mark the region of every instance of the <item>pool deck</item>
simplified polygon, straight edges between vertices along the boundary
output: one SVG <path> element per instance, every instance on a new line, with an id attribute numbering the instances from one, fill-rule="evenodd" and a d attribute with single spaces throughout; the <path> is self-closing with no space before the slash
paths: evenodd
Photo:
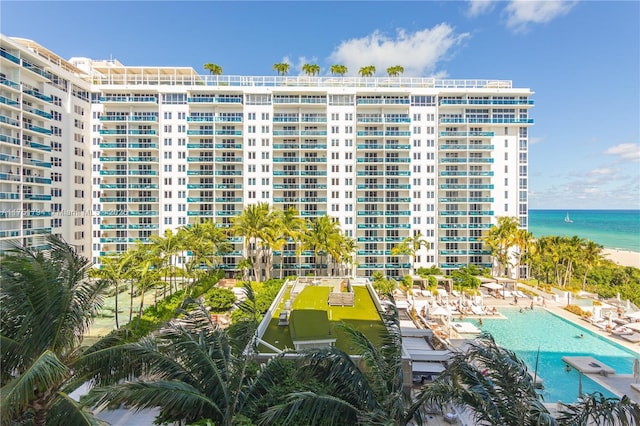
<path id="1" fill-rule="evenodd" d="M 547 299 L 544 307 L 537 303 L 534 308 L 543 308 L 573 323 L 580 326 L 625 348 L 635 353 L 640 357 L 640 344 L 630 342 L 597 327 L 586 321 L 582 320 L 576 315 L 565 310 L 566 304 L 551 301 Z M 626 395 L 636 403 L 640 403 L 640 392 L 630 386 L 635 383 L 635 381 L 632 374 L 613 374 L 606 376 L 598 374 L 587 374 L 585 375 L 619 397 Z M 500 307 L 515 307 L 510 300 L 501 300 L 493 299 L 490 303 Z M 522 307 L 529 306 L 531 299 L 525 299 L 520 304 Z M 533 292 L 535 289 L 520 283 L 519 286 L 525 288 L 530 288 Z"/>

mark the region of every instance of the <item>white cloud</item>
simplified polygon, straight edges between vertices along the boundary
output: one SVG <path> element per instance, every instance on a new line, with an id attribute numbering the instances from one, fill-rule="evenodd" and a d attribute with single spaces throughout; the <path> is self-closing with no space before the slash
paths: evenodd
<path id="1" fill-rule="evenodd" d="M 467 12 L 468 16 L 474 17 L 482 14 L 490 12 L 494 7 L 495 1 L 491 0 L 469 0 L 469 8 Z"/>
<path id="2" fill-rule="evenodd" d="M 332 52 L 329 58 L 333 63 L 344 64 L 349 68 L 349 75 L 357 75 L 359 69 L 364 66 L 373 65 L 377 68 L 376 75 L 383 75 L 388 67 L 400 64 L 404 69 L 404 76 L 437 76 L 436 67 L 438 63 L 445 60 L 450 54 L 450 50 L 461 43 L 469 34 L 455 34 L 453 28 L 443 23 L 432 28 L 409 33 L 402 29 L 398 29 L 395 37 L 390 37 L 377 30 L 367 36 L 344 41 Z"/>
<path id="3" fill-rule="evenodd" d="M 540 143 L 544 141 L 546 139 L 542 137 L 530 137 L 529 140 L 529 145 L 532 145 Z"/>
<path id="4" fill-rule="evenodd" d="M 550 22 L 554 19 L 567 14 L 577 3 L 576 1 L 553 0 L 545 1 L 517 0 L 511 2 L 504 8 L 507 15 L 507 26 L 517 31 L 522 31 L 526 30 L 528 24 L 533 23 L 537 24 Z"/>
<path id="5" fill-rule="evenodd" d="M 605 151 L 605 154 L 615 155 L 621 157 L 622 159 L 634 161 L 640 161 L 640 144 L 636 143 L 624 143 L 611 147 Z"/>

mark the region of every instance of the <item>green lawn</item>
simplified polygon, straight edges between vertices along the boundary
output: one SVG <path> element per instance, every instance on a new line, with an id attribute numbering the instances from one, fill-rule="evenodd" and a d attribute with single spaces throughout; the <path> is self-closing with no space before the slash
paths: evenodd
<path id="1" fill-rule="evenodd" d="M 308 286 L 301 292 L 292 305 L 292 310 L 325 311 L 329 321 L 331 334 L 337 338 L 336 346 L 347 353 L 354 354 L 355 348 L 336 325 L 341 322 L 349 324 L 362 332 L 376 345 L 380 345 L 381 337 L 386 330 L 366 287 L 354 287 L 355 297 L 355 307 L 328 306 L 327 301 L 331 288 L 323 286 Z M 285 306 L 282 300 L 262 338 L 279 349 L 294 348 L 289 326 L 278 326 L 279 311 Z M 302 327 L 311 327 L 312 334 L 318 331 L 312 324 L 316 324 L 312 318 L 299 317 Z M 272 352 L 261 344 L 258 349 L 262 352 Z M 288 301 L 290 288 L 285 292 L 284 299 Z M 301 327 L 297 326 L 298 320 L 296 320 L 296 330 Z"/>

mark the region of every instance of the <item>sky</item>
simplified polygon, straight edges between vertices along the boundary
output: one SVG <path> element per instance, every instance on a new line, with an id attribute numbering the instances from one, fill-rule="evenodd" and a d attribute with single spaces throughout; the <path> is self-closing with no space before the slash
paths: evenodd
<path id="1" fill-rule="evenodd" d="M 536 123 L 529 131 L 529 200 L 531 209 L 640 209 L 640 2 L 636 1 L 317 1 L 231 1 L 126 1 L 0 1 L 0 6 L 0 30 L 4 35 L 32 39 L 62 57 L 114 58 L 130 66 L 190 66 L 204 74 L 203 63 L 216 63 L 229 75 L 274 75 L 273 64 L 287 61 L 291 66 L 289 74 L 300 74 L 303 63 L 317 63 L 325 75 L 332 64 L 345 64 L 353 76 L 361 66 L 374 65 L 381 77 L 388 66 L 402 65 L 405 75 L 457 79 L 510 79 L 515 87 L 532 89 L 535 106 L 529 113 Z"/>

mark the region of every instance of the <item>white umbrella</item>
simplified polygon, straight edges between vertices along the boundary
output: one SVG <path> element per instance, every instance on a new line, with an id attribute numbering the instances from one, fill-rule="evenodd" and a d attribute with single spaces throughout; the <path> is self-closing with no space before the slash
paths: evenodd
<path id="1" fill-rule="evenodd" d="M 429 312 L 429 315 L 434 316 L 450 316 L 451 312 L 446 307 L 438 306 L 435 309 Z"/>
<path id="2" fill-rule="evenodd" d="M 640 379 L 640 359 L 636 358 L 634 359 L 633 370 L 633 376 L 635 380 L 635 381 L 637 384 Z"/>
<path id="3" fill-rule="evenodd" d="M 491 290 L 498 290 L 503 288 L 503 285 L 496 283 L 486 283 L 481 285 L 481 286 L 487 288 Z"/>

